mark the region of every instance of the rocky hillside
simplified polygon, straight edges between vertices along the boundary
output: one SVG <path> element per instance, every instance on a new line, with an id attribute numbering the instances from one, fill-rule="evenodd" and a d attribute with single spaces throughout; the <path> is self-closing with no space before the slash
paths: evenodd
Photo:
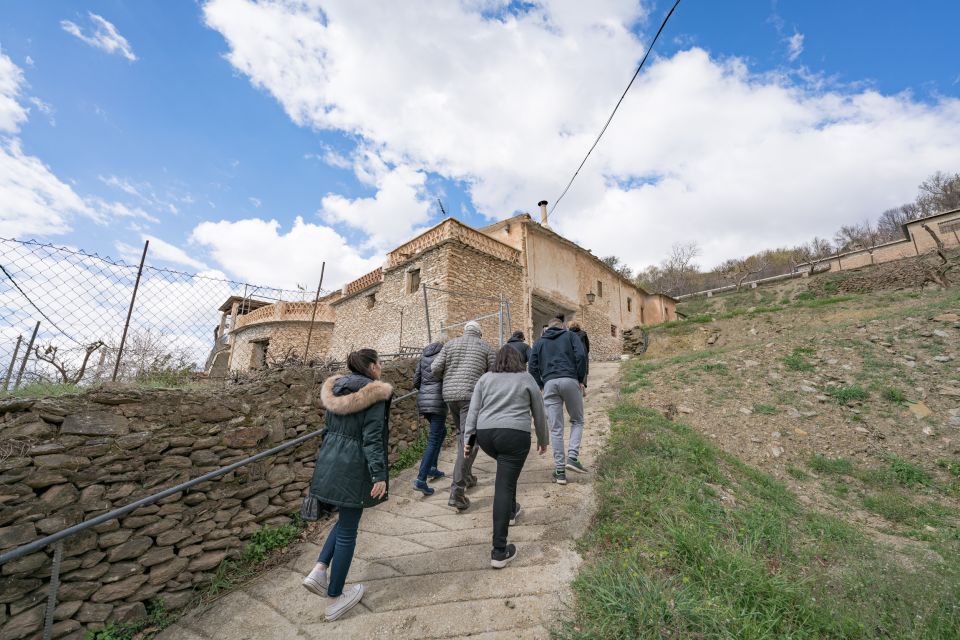
<path id="1" fill-rule="evenodd" d="M 903 284 L 885 272 L 873 279 L 861 272 L 791 282 L 782 286 L 753 290 L 683 304 L 689 319 L 652 329 L 648 353 L 626 367 L 627 389 L 643 404 L 692 426 L 722 448 L 785 482 L 806 504 L 862 524 L 879 536 L 894 536 L 907 544 L 956 541 L 960 492 L 960 289 L 883 290 L 883 286 Z"/>

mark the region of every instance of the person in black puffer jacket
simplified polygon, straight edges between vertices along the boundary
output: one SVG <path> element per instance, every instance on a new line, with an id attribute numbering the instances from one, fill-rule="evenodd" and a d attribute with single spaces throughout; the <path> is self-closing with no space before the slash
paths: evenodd
<path id="1" fill-rule="evenodd" d="M 444 473 L 436 468 L 441 447 L 446 435 L 447 406 L 442 397 L 442 380 L 433 376 L 431 369 L 432 363 L 443 347 L 443 342 L 437 341 L 425 347 L 414 374 L 414 387 L 419 390 L 417 401 L 418 412 L 427 419 L 430 429 L 426 448 L 420 464 L 418 477 L 413 482 L 414 488 L 427 496 L 432 495 L 435 490 L 427 485 L 427 477 L 433 480 L 445 477 Z"/>
<path id="2" fill-rule="evenodd" d="M 518 351 L 525 366 L 528 362 L 531 348 L 525 341 L 525 334 L 521 331 L 514 331 L 506 344 Z"/>
<path id="3" fill-rule="evenodd" d="M 350 354 L 346 362 L 352 374 L 344 376 L 331 376 L 321 386 L 321 401 L 325 409 L 326 428 L 309 489 L 311 496 L 322 502 L 339 506 L 338 521 L 329 534 L 312 571 L 303 581 L 303 586 L 313 593 L 329 597 L 324 616 L 329 621 L 337 619 L 361 600 L 365 587 L 358 583 L 344 588 L 356 544 L 359 524 L 364 508 L 374 506 L 387 499 L 389 467 L 388 458 L 389 413 L 393 389 L 391 385 L 379 380 L 382 371 L 377 352 L 371 349 L 361 349 Z"/>

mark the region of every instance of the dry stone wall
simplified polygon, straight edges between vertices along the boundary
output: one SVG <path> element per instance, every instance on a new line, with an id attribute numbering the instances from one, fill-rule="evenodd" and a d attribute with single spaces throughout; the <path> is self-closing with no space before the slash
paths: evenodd
<path id="1" fill-rule="evenodd" d="M 8 399 L 0 402 L 0 552 L 9 550 L 249 456 L 294 437 L 322 428 L 324 415 L 319 400 L 320 383 L 330 374 L 307 368 L 274 370 L 212 390 L 140 390 L 121 387 L 96 389 L 74 396 L 40 400 Z M 287 451 L 99 525 L 65 540 L 54 637 L 82 638 L 84 633 L 113 621 L 132 620 L 146 615 L 145 602 L 161 598 L 169 610 L 182 607 L 192 600 L 195 589 L 206 586 L 223 560 L 240 554 L 246 539 L 261 527 L 289 522 L 289 515 L 297 511 L 312 474 L 318 440 Z M 48 548 L 4 565 L 0 571 L 0 640 L 38 637 L 42 623 L 54 550 Z M 413 398 L 395 405 L 391 417 L 391 460 L 416 437 L 417 419 Z M 384 377 L 395 385 L 397 396 L 409 390 L 414 361 L 389 364 Z"/>

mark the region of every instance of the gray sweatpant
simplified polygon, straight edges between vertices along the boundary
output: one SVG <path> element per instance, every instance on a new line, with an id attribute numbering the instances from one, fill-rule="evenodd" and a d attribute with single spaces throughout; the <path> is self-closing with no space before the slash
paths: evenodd
<path id="1" fill-rule="evenodd" d="M 474 446 L 469 457 L 463 455 L 464 443 L 463 434 L 469 410 L 469 401 L 455 401 L 447 403 L 455 426 L 458 430 L 457 443 L 457 456 L 453 471 L 450 495 L 452 499 L 458 492 L 463 493 L 466 488 L 466 477 L 471 475 L 472 467 L 479 450 L 479 446 Z"/>
<path id="2" fill-rule="evenodd" d="M 583 397 L 577 380 L 572 378 L 551 379 L 545 383 L 543 396 L 550 433 L 551 444 L 556 468 L 563 468 L 566 461 L 564 447 L 564 405 L 570 417 L 570 435 L 569 446 L 566 452 L 569 457 L 578 459 L 584 424 L 583 415 Z"/>

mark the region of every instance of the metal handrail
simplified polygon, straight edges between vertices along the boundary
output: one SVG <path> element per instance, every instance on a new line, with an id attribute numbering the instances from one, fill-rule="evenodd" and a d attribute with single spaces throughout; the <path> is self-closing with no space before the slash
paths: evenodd
<path id="1" fill-rule="evenodd" d="M 239 468 L 297 446 L 311 439 L 322 435 L 324 428 L 298 437 L 269 449 L 141 499 L 16 548 L 0 555 L 0 566 L 51 545 L 55 545 L 54 560 L 51 574 L 50 591 L 46 612 L 43 639 L 49 640 L 52 633 L 53 614 L 56 606 L 56 598 L 59 586 L 60 563 L 63 555 L 63 540 L 97 525 L 120 517 L 138 509 L 190 488 L 200 483 L 215 479 Z M 419 390 L 415 389 L 395 399 L 391 403 L 398 403 L 417 394 Z"/>

